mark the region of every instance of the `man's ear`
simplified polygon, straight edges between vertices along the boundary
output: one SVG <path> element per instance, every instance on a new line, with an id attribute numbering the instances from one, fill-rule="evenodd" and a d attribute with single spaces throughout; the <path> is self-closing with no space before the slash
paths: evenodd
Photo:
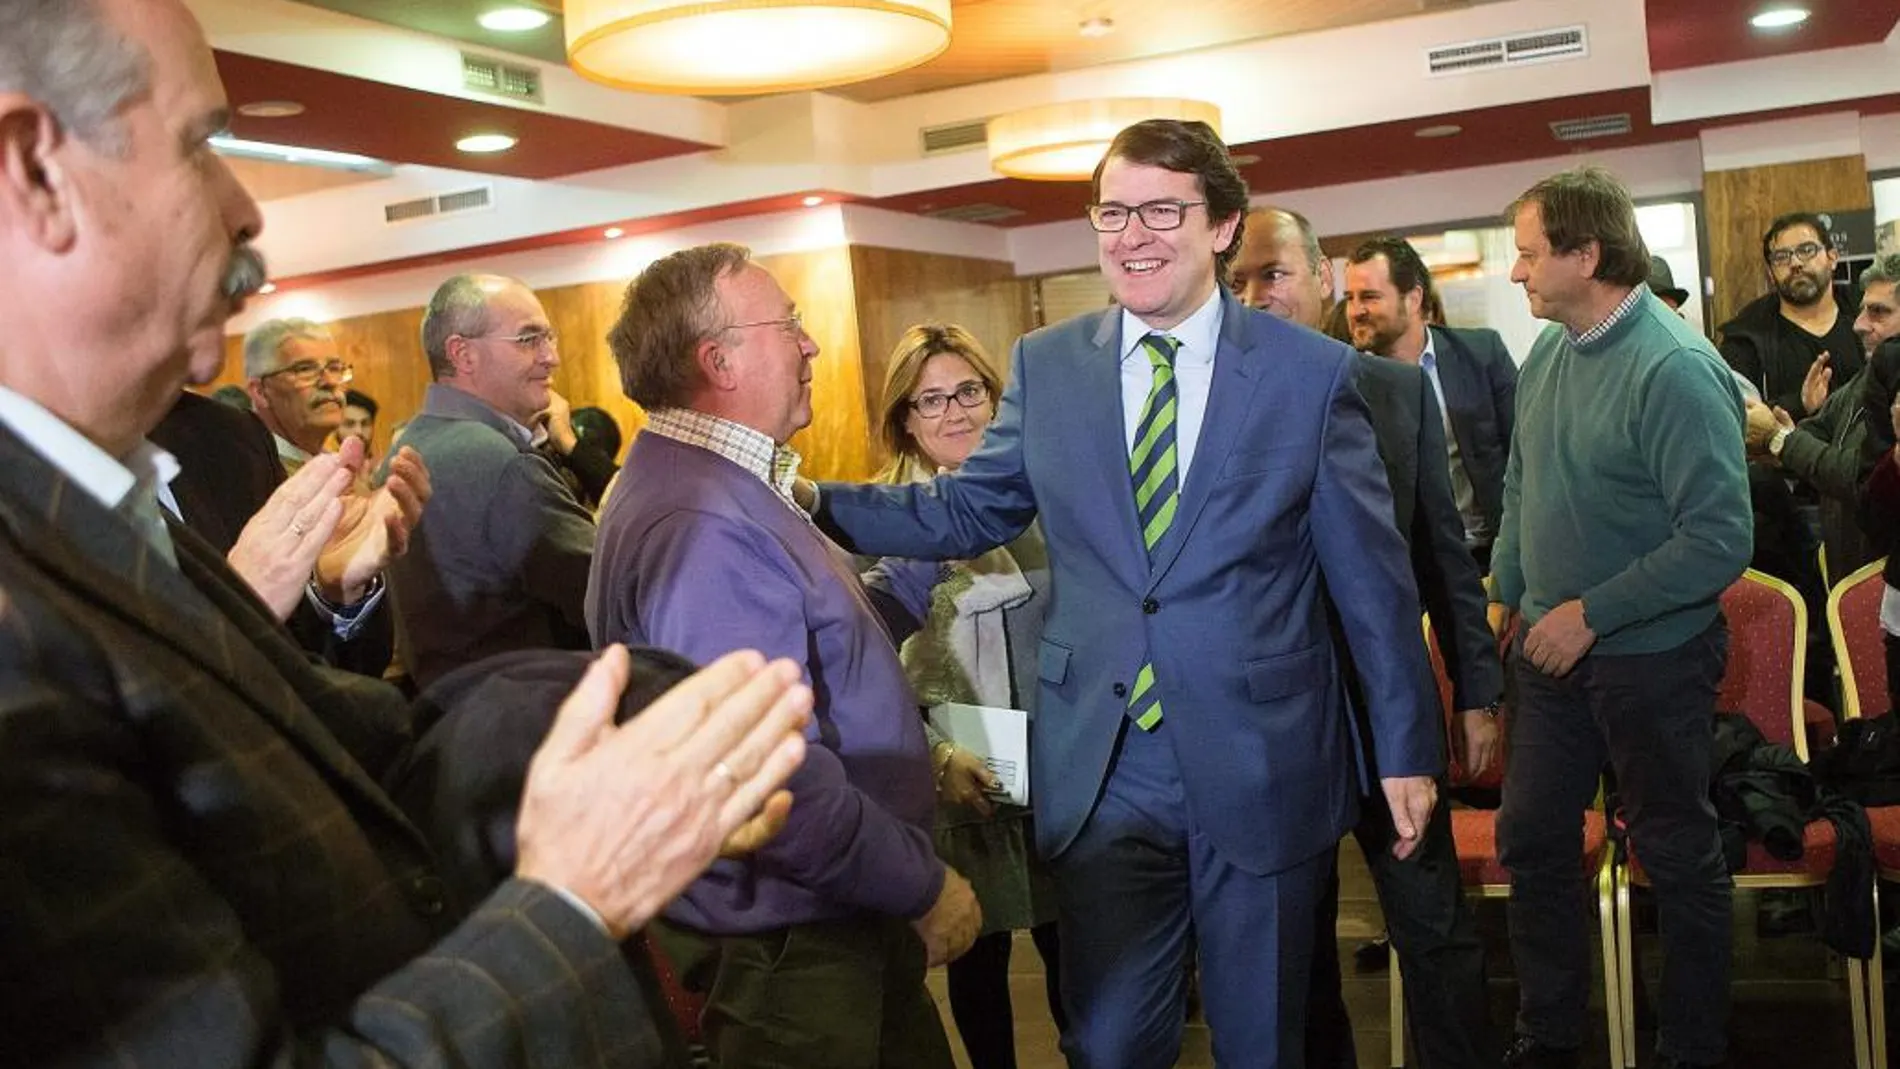
<path id="1" fill-rule="evenodd" d="M 726 349 L 715 336 L 701 340 L 696 346 L 694 357 L 704 381 L 714 388 L 720 390 L 730 390 L 736 388 L 738 376 Z"/>
<path id="2" fill-rule="evenodd" d="M 269 411 L 271 407 L 269 398 L 261 379 L 251 378 L 245 384 L 246 393 L 251 399 L 254 409 L 258 411 Z"/>
<path id="3" fill-rule="evenodd" d="M 65 252 L 77 236 L 72 185 L 55 151 L 63 141 L 57 121 L 42 105 L 21 93 L 0 93 L 0 223 L 50 252 Z"/>

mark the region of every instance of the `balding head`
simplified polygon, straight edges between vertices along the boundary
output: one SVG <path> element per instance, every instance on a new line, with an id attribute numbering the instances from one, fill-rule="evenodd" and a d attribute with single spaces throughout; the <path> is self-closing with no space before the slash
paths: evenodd
<path id="1" fill-rule="evenodd" d="M 1306 218 L 1286 208 L 1262 207 L 1248 213 L 1240 250 L 1233 263 L 1231 289 L 1243 304 L 1317 330 L 1321 325 L 1333 286 L 1331 264 L 1322 253 L 1316 236 Z"/>

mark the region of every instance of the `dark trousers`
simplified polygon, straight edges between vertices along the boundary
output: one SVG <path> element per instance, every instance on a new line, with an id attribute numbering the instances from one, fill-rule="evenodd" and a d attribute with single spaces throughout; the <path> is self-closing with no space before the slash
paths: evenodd
<path id="1" fill-rule="evenodd" d="M 1017 1069 L 1009 968 L 1014 932 L 998 931 L 978 938 L 967 953 L 947 965 L 947 988 L 951 1010 L 972 1069 Z M 1061 1007 L 1059 992 L 1059 942 L 1056 923 L 1050 922 L 1031 928 L 1030 933 L 1044 966 L 1046 995 L 1058 1035 L 1066 1030 L 1066 1015 Z"/>
<path id="2" fill-rule="evenodd" d="M 1402 861 L 1392 857 L 1391 847 L 1396 837 L 1384 797 L 1362 799 L 1362 816 L 1354 832 L 1368 864 L 1392 944 L 1400 959 L 1406 1012 L 1417 1053 L 1416 1064 L 1426 1069 L 1496 1067 L 1499 1058 L 1489 1021 L 1484 950 L 1463 895 L 1449 812 L 1441 785 L 1441 799 L 1412 858 Z M 1339 882 L 1335 863 L 1321 904 L 1316 930 L 1306 1038 L 1307 1069 L 1355 1069 L 1358 1062 L 1343 994 L 1336 942 Z"/>
<path id="3" fill-rule="evenodd" d="M 1520 984 L 1518 1031 L 1554 1046 L 1575 1048 L 1583 1041 L 1590 972 L 1587 880 L 1581 861 L 1581 813 L 1592 803 L 1605 760 L 1614 770 L 1633 848 L 1654 887 L 1665 961 L 1661 980 L 1658 1052 L 1694 1063 L 1720 1061 L 1725 1057 L 1730 990 L 1732 883 L 1723 860 L 1710 793 L 1713 707 L 1728 648 L 1726 626 L 1719 617 L 1707 630 L 1675 649 L 1657 653 L 1615 656 L 1588 654 L 1561 680 L 1539 673 L 1522 655 L 1521 642 L 1513 655 L 1517 691 L 1498 829 L 1500 854 L 1514 881 L 1508 909 L 1511 946 Z"/>
<path id="4" fill-rule="evenodd" d="M 1151 734 L 1125 725 L 1101 798 L 1075 841 L 1052 861 L 1058 896 L 1062 967 L 1061 991 L 1070 1022 L 1062 1041 L 1071 1069 L 1169 1069 L 1178 1059 L 1185 1018 L 1185 963 L 1192 931 L 1199 957 L 1204 1012 L 1211 1029 L 1216 1064 L 1279 1069 L 1301 1065 L 1309 970 L 1317 905 L 1333 857 L 1330 850 L 1270 875 L 1247 873 L 1221 859 L 1189 811 L 1166 720 Z M 1263 820 L 1262 834 L 1272 834 L 1270 822 Z"/>
<path id="5" fill-rule="evenodd" d="M 701 1026 L 715 1066 L 746 1069 L 952 1069 L 954 1062 L 934 1001 L 925 986 L 926 948 L 909 924 L 893 917 L 866 918 L 801 924 L 751 935 L 713 936 L 663 922 L 652 925 L 649 932 L 677 967 L 684 987 L 708 995 Z"/>
<path id="6" fill-rule="evenodd" d="M 1891 710 L 1900 715 L 1900 636 L 1883 634 L 1887 686 L 1889 691 Z"/>

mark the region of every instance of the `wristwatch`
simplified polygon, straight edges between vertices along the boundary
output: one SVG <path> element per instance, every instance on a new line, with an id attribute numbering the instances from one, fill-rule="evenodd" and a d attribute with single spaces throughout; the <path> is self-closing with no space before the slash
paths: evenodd
<path id="1" fill-rule="evenodd" d="M 1481 707 L 1481 711 L 1488 717 L 1495 720 L 1498 716 L 1501 710 L 1501 699 L 1495 699 Z"/>

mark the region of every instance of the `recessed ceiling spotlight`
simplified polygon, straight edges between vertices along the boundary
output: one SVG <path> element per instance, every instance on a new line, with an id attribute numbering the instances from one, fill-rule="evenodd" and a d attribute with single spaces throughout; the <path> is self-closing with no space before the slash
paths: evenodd
<path id="1" fill-rule="evenodd" d="M 266 282 L 256 291 L 261 295 L 266 295 L 273 294 L 277 289 L 276 283 L 270 282 Z"/>
<path id="2" fill-rule="evenodd" d="M 1454 136 L 1463 132 L 1463 127 L 1456 124 L 1438 124 L 1419 128 L 1414 131 L 1414 136 L 1419 138 L 1428 139 L 1444 138 Z"/>
<path id="3" fill-rule="evenodd" d="M 305 112 L 305 106 L 298 102 L 285 100 L 267 100 L 247 103 L 238 106 L 236 110 L 241 115 L 253 118 L 283 118 L 296 116 Z"/>
<path id="4" fill-rule="evenodd" d="M 1262 157 L 1255 154 L 1231 154 L 1230 159 L 1231 163 L 1238 167 L 1250 166 L 1261 162 Z"/>
<path id="5" fill-rule="evenodd" d="M 1810 16 L 1810 12 L 1807 8 L 1795 6 L 1777 6 L 1762 11 L 1750 18 L 1750 24 L 1757 29 L 1769 30 L 1793 27 L 1806 21 Z"/>
<path id="6" fill-rule="evenodd" d="M 625 233 L 624 229 L 616 226 L 607 228 L 603 233 L 604 238 L 611 240 L 621 238 Z"/>
<path id="7" fill-rule="evenodd" d="M 1088 38 L 1100 38 L 1112 34 L 1116 28 L 1113 19 L 1105 16 L 1097 16 L 1082 21 L 1078 27 L 1078 31 L 1081 36 Z"/>
<path id="8" fill-rule="evenodd" d="M 536 9 L 523 7 L 503 7 L 491 10 L 479 16 L 478 21 L 482 27 L 493 32 L 508 33 L 526 32 L 541 28 L 551 22 L 551 17 L 547 12 Z"/>
<path id="9" fill-rule="evenodd" d="M 818 195 L 807 195 L 802 200 L 803 206 L 809 208 L 820 206 L 825 202 L 825 198 Z"/>
<path id="10" fill-rule="evenodd" d="M 462 138 L 456 142 L 456 148 L 464 153 L 477 154 L 497 153 L 508 150 L 517 144 L 517 138 L 504 134 L 480 134 Z"/>

